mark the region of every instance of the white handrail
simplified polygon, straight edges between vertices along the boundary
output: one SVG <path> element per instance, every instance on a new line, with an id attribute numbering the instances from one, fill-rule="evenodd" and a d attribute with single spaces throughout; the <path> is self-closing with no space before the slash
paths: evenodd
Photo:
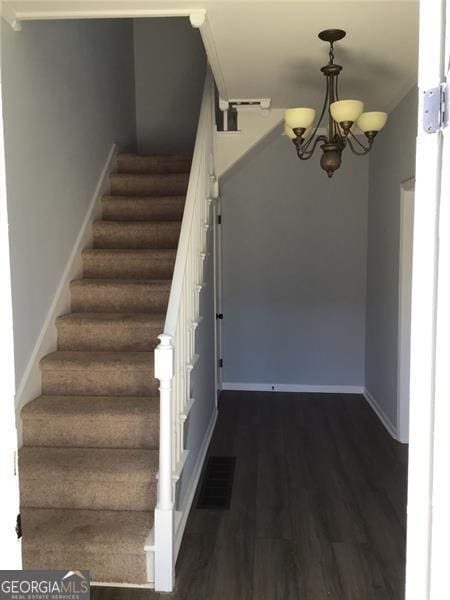
<path id="1" fill-rule="evenodd" d="M 211 186 L 213 179 L 213 125 L 214 121 L 213 98 L 213 80 L 209 67 L 206 76 L 182 223 L 163 334 L 159 335 L 160 343 L 155 350 L 155 376 L 160 382 L 160 418 L 159 469 L 157 503 L 155 511 L 154 542 L 155 561 L 154 568 L 156 591 L 173 591 L 174 577 L 174 513 L 173 484 L 182 469 L 186 455 L 183 444 L 183 426 L 190 408 L 190 373 L 196 361 L 195 348 L 195 330 L 199 321 L 199 296 L 204 280 L 204 261 L 206 254 L 207 230 L 209 225 Z"/>

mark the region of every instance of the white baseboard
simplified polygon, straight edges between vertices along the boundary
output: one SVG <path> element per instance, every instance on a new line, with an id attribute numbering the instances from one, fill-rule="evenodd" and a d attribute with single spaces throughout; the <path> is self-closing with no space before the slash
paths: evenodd
<path id="1" fill-rule="evenodd" d="M 16 413 L 16 424 L 18 432 L 19 446 L 22 442 L 22 431 L 20 413 L 22 407 L 41 394 L 41 375 L 39 367 L 40 360 L 47 354 L 55 350 L 57 346 L 57 332 L 55 322 L 57 317 L 70 311 L 70 295 L 69 282 L 73 279 L 80 277 L 82 273 L 82 265 L 81 252 L 84 248 L 92 246 L 92 222 L 101 216 L 101 197 L 109 191 L 109 175 L 115 168 L 118 149 L 114 143 L 109 152 L 95 189 L 84 220 L 58 285 L 52 302 L 21 380 L 17 388 L 15 399 Z"/>
<path id="2" fill-rule="evenodd" d="M 179 520 L 176 524 L 175 542 L 174 549 L 176 559 L 178 555 L 187 521 L 192 505 L 208 449 L 215 427 L 218 415 L 217 408 L 214 406 L 213 412 L 204 438 L 198 454 L 194 469 L 190 480 L 188 488 L 185 493 L 185 497 L 182 508 L 176 511 L 179 515 Z"/>
<path id="3" fill-rule="evenodd" d="M 363 394 L 365 389 L 363 386 L 335 385 L 309 385 L 305 384 L 259 383 L 224 382 L 222 386 L 222 390 L 251 391 L 260 391 L 314 393 L 331 393 L 354 394 Z"/>
<path id="4" fill-rule="evenodd" d="M 397 430 L 389 418 L 369 391 L 366 388 L 363 393 L 366 400 L 371 407 L 374 411 L 390 435 L 396 440 L 398 440 Z"/>
<path id="5" fill-rule="evenodd" d="M 106 582 L 101 582 L 91 581 L 90 584 L 92 588 L 93 586 L 100 587 L 105 587 L 124 588 L 143 589 L 147 589 L 154 590 L 154 583 L 138 584 L 128 583 Z"/>

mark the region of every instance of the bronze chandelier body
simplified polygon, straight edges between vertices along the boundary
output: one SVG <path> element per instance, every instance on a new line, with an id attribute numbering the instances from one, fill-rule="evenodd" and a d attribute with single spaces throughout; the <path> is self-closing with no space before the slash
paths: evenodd
<path id="1" fill-rule="evenodd" d="M 312 127 L 306 127 L 299 115 L 295 117 L 289 113 L 304 111 L 311 111 L 315 116 L 315 112 L 310 109 L 291 109 L 286 112 L 286 125 L 285 130 L 294 143 L 298 157 L 302 160 L 308 160 L 314 153 L 319 143 L 323 153 L 320 162 L 321 166 L 330 178 L 340 166 L 342 161 L 342 153 L 347 146 L 356 155 L 363 156 L 371 150 L 375 137 L 386 121 L 388 115 L 380 112 L 362 113 L 363 102 L 352 100 L 339 101 L 338 80 L 343 67 L 339 64 L 335 64 L 334 43 L 346 37 L 346 32 L 339 29 L 329 29 L 319 33 L 319 38 L 329 44 L 329 62 L 320 69 L 326 78 L 326 86 L 325 97 L 319 119 L 309 136 L 308 131 Z M 363 131 L 367 139 L 367 146 L 358 140 L 352 130 L 355 120 Z M 326 114 L 328 118 L 327 135 L 317 134 Z"/>

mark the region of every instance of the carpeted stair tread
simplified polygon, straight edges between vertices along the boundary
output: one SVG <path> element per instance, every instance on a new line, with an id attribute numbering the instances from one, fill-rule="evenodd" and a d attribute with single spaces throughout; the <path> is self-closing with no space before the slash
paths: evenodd
<path id="1" fill-rule="evenodd" d="M 96 447 L 129 448 L 157 448 L 159 437 L 159 397 L 98 396 L 39 396 L 24 407 L 20 413 L 24 424 L 23 433 L 25 446 Z"/>
<path id="2" fill-rule="evenodd" d="M 62 316 L 56 320 L 58 335 L 58 350 L 96 351 L 152 351 L 159 342 L 158 337 L 163 331 L 165 315 L 156 313 L 145 314 L 133 313 L 77 313 L 73 312 Z"/>
<path id="3" fill-rule="evenodd" d="M 159 386 L 158 382 L 154 377 L 153 352 L 98 352 L 76 351 L 57 351 L 43 358 L 40 363 L 42 379 L 42 395 L 88 395 L 103 396 L 107 395 L 120 396 L 150 396 L 157 395 Z"/>
<path id="4" fill-rule="evenodd" d="M 191 167 L 192 157 L 189 155 L 153 155 L 145 156 L 134 154 L 119 154 L 117 158 L 117 168 L 120 173 L 159 173 L 163 174 L 174 173 L 188 173 Z"/>
<path id="5" fill-rule="evenodd" d="M 144 545 L 153 526 L 153 513 L 144 511 L 105 511 L 83 510 L 66 510 L 30 508 L 25 508 L 21 514 L 22 518 L 22 525 L 25 531 L 33 529 L 38 535 L 30 536 L 29 547 L 38 549 L 46 546 L 53 549 L 57 552 L 62 551 L 69 545 L 73 547 L 100 553 L 107 551 L 112 547 L 125 554 L 143 551 Z M 89 537 L 85 536 L 89 529 Z"/>
<path id="6" fill-rule="evenodd" d="M 114 196 L 108 195 L 102 197 L 102 209 L 103 219 L 107 220 L 124 221 L 182 221 L 185 202 L 185 196 L 135 196 Z"/>
<path id="7" fill-rule="evenodd" d="M 81 448 L 38 447 L 24 446 L 19 451 L 19 463 L 21 470 L 21 480 L 27 479 L 54 478 L 68 480 L 80 480 L 87 481 L 94 480 L 98 482 L 121 481 L 125 484 L 131 484 L 141 481 L 154 481 L 157 472 L 158 460 L 158 451 L 149 449 Z"/>
<path id="8" fill-rule="evenodd" d="M 42 395 L 25 405 L 20 413 L 23 418 L 63 416 L 72 417 L 77 417 L 82 415 L 88 418 L 102 417 L 109 413 L 120 418 L 134 418 L 148 414 L 159 415 L 159 397 L 147 397 L 81 396 L 46 396 Z"/>
<path id="9" fill-rule="evenodd" d="M 130 313 L 126 312 L 122 313 L 112 313 L 102 312 L 98 313 L 80 312 L 71 312 L 57 318 L 57 324 L 63 322 L 76 322 L 82 325 L 94 322 L 112 322 L 110 323 L 123 322 L 133 324 L 137 326 L 145 326 L 146 324 L 155 322 L 159 324 L 164 321 L 165 314 L 161 313 L 152 313 L 148 314 Z"/>
<path id="10" fill-rule="evenodd" d="M 143 511 L 153 508 L 156 498 L 156 478 L 158 463 L 158 451 L 150 449 L 38 447 L 24 446 L 19 451 L 21 507 L 108 510 L 128 510 Z"/>
<path id="11" fill-rule="evenodd" d="M 137 174 L 119 173 L 115 173 L 110 176 L 110 190 L 112 195 L 123 195 L 140 196 L 155 195 L 159 196 L 164 195 L 173 195 L 177 196 L 186 194 L 189 178 L 189 173 L 157 174 L 153 174 L 141 173 Z"/>
<path id="12" fill-rule="evenodd" d="M 86 278 L 74 280 L 70 283 L 71 297 L 71 307 L 74 312 L 115 312 L 142 313 L 165 312 L 167 307 L 171 284 L 171 279 L 160 280 L 138 279 L 93 279 Z"/>
<path id="13" fill-rule="evenodd" d="M 108 221 L 101 220 L 93 222 L 93 244 L 94 248 L 114 249 L 126 248 L 130 249 L 135 248 L 157 249 L 161 248 L 170 249 L 176 249 L 180 232 L 181 224 L 179 221 L 160 221 L 156 222 L 148 221 Z"/>
<path id="14" fill-rule="evenodd" d="M 110 369 L 119 368 L 124 370 L 128 369 L 132 370 L 141 369 L 147 370 L 149 365 L 153 363 L 153 352 L 97 352 L 75 351 L 56 351 L 44 357 L 40 362 L 40 366 L 41 370 L 64 370 L 68 369 L 77 370 L 83 370 L 90 367 L 97 369 Z"/>
<path id="15" fill-rule="evenodd" d="M 22 508 L 21 513 L 22 528 L 26 542 L 23 546 L 23 569 L 37 569 L 74 570 L 91 569 L 91 579 L 97 582 L 146 583 L 146 556 L 144 552 L 144 545 L 153 526 L 153 512 L 123 511 L 68 510 L 32 508 Z"/>
<path id="16" fill-rule="evenodd" d="M 83 271 L 84 277 L 100 278 L 153 279 L 168 279 L 172 277 L 176 254 L 176 249 L 86 249 L 82 251 Z"/>

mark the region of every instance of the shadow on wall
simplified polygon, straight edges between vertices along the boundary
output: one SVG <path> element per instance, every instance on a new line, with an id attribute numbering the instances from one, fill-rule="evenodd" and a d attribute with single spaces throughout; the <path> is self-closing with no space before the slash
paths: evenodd
<path id="1" fill-rule="evenodd" d="M 192 28 L 187 18 L 134 19 L 135 76 L 136 86 L 136 123 L 138 152 L 142 154 L 157 153 L 191 153 L 194 145 L 206 66 L 206 58 L 200 34 L 198 30 Z"/>

